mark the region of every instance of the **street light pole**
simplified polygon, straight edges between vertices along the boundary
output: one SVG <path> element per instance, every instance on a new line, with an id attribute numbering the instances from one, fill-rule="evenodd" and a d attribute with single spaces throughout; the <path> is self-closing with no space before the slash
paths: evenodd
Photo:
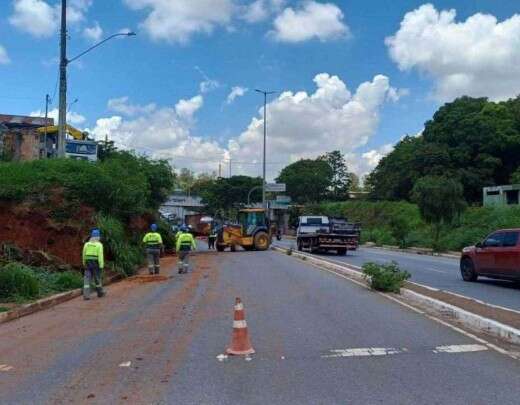
<path id="1" fill-rule="evenodd" d="M 62 0 L 61 17 L 60 46 L 60 71 L 59 104 L 58 129 L 57 152 L 58 157 L 65 157 L 66 122 L 67 108 L 67 68 L 68 64 L 74 61 L 90 51 L 111 39 L 120 36 L 135 36 L 135 32 L 121 33 L 112 35 L 92 46 L 72 59 L 67 59 L 67 53 L 66 49 L 67 45 L 67 25 L 66 21 L 67 13 L 67 0 Z"/>
<path id="2" fill-rule="evenodd" d="M 263 128 L 263 170 L 262 201 L 263 208 L 267 208 L 266 201 L 266 149 L 267 127 L 267 114 L 266 116 L 267 96 L 269 95 L 277 93 L 273 91 L 267 91 L 263 90 L 255 89 L 255 91 L 264 95 L 264 108 L 263 113 L 264 117 Z"/>

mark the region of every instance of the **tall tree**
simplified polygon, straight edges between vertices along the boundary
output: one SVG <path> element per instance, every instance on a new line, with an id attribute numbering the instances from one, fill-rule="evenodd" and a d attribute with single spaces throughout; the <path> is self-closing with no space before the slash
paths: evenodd
<path id="1" fill-rule="evenodd" d="M 422 136 L 416 137 L 408 137 L 399 142 L 393 151 L 381 160 L 369 178 L 369 184 L 372 190 L 373 197 L 385 199 L 408 199 L 416 181 L 423 176 L 443 176 L 456 179 L 463 185 L 465 199 L 470 202 L 481 202 L 482 187 L 509 183 L 513 173 L 520 165 L 520 98 L 498 103 L 491 102 L 484 98 L 475 98 L 463 97 L 441 107 L 426 124 Z"/>
<path id="2" fill-rule="evenodd" d="M 234 207 L 236 208 L 247 203 L 248 194 L 255 188 L 258 188 L 250 194 L 252 202 L 261 200 L 261 188 L 262 182 L 261 178 L 245 176 L 233 176 L 230 178 L 218 178 L 214 180 L 208 181 L 200 185 L 198 192 L 207 206 L 210 213 L 214 214 L 228 210 Z"/>
<path id="3" fill-rule="evenodd" d="M 182 168 L 177 176 L 177 181 L 180 188 L 186 193 L 191 193 L 191 190 L 195 182 L 196 177 L 194 172 L 189 169 L 185 168 Z"/>
<path id="4" fill-rule="evenodd" d="M 422 219 L 433 227 L 434 233 L 434 249 L 437 249 L 439 245 L 440 230 L 443 225 L 450 225 L 461 215 L 464 210 L 466 205 L 463 196 L 463 188 L 460 182 L 454 179 L 440 176 L 426 176 L 419 179 L 415 184 L 412 194 L 413 199 L 418 205 Z"/>
<path id="5" fill-rule="evenodd" d="M 344 156 L 339 150 L 335 150 L 317 158 L 327 162 L 331 168 L 333 173 L 329 190 L 329 198 L 336 201 L 344 200 L 348 198 L 348 194 L 351 184 L 351 179 Z"/>
<path id="6" fill-rule="evenodd" d="M 328 192 L 331 186 L 333 177 L 333 171 L 329 163 L 321 159 L 313 160 L 307 159 L 303 159 L 284 167 L 276 180 L 287 185 L 287 192 L 293 200 L 299 203 L 319 202 L 327 198 Z"/>

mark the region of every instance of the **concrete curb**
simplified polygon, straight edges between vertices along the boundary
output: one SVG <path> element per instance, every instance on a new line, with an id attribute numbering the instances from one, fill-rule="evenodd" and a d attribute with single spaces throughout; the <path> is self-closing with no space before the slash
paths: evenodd
<path id="1" fill-rule="evenodd" d="M 82 292 L 82 289 L 77 289 L 61 293 L 46 297 L 31 303 L 26 304 L 6 312 L 0 314 L 0 324 L 1 324 L 47 309 L 81 296 Z M 117 274 L 108 279 L 105 285 L 109 285 L 124 278 L 122 275 Z"/>
<path id="2" fill-rule="evenodd" d="M 417 304 L 427 306 L 435 311 L 452 317 L 471 329 L 476 330 L 501 339 L 514 344 L 520 344 L 520 330 L 490 319 L 475 314 L 458 307 L 418 293 L 408 289 L 404 288 L 401 291 L 401 296 Z"/>
<path id="3" fill-rule="evenodd" d="M 416 292 L 406 288 L 402 288 L 400 296 L 416 305 L 425 307 L 443 315 L 447 315 L 458 321 L 464 326 L 468 328 L 503 340 L 509 343 L 516 344 L 520 344 L 520 330 L 488 318 L 472 313 L 461 308 L 441 301 Z M 348 265 L 339 265 L 308 255 L 293 251 L 290 255 L 319 267 L 347 276 L 357 282 L 363 281 L 366 284 L 366 280 L 360 271 L 348 267 Z M 287 253 L 288 249 L 273 246 L 273 250 L 283 253 Z"/>

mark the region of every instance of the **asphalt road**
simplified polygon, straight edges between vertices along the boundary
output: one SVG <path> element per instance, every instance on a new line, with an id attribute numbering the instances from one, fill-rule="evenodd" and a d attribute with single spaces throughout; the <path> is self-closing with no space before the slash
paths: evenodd
<path id="1" fill-rule="evenodd" d="M 163 272 L 175 276 L 161 281 L 127 280 L 109 287 L 107 297 L 86 302 L 76 299 L 54 308 L 0 326 L 0 404 L 63 404 L 68 403 L 105 404 L 503 404 L 517 404 L 520 391 L 520 363 L 485 347 L 473 346 L 476 342 L 467 337 L 348 281 L 279 253 L 269 252 L 203 253 L 194 260 L 194 271 L 186 276 L 174 274 L 172 259 L 163 262 Z M 238 295 L 244 301 L 251 340 L 257 352 L 249 359 L 242 357 L 218 358 L 230 341 L 234 299 Z"/>
<path id="2" fill-rule="evenodd" d="M 424 285 L 460 294 L 496 305 L 517 310 L 520 310 L 520 285 L 512 282 L 482 278 L 473 283 L 463 281 L 460 274 L 458 259 L 445 257 L 421 255 L 410 253 L 404 253 L 372 248 L 361 247 L 356 251 L 349 251 L 347 256 L 338 256 L 333 253 L 320 255 L 324 258 L 347 263 L 361 267 L 365 262 L 387 263 L 393 261 L 397 262 L 401 267 L 409 272 L 412 276 L 410 280 Z M 295 240 L 283 240 L 275 243 L 284 247 L 295 247 Z"/>

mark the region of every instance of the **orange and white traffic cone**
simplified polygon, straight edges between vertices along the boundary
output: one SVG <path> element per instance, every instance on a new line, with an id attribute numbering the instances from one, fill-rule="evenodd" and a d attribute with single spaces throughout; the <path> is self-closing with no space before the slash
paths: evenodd
<path id="1" fill-rule="evenodd" d="M 232 355 L 247 355 L 255 353 L 250 341 L 245 316 L 244 307 L 240 299 L 241 298 L 236 298 L 234 309 L 234 317 L 232 337 L 231 345 L 227 348 L 226 353 Z"/>

